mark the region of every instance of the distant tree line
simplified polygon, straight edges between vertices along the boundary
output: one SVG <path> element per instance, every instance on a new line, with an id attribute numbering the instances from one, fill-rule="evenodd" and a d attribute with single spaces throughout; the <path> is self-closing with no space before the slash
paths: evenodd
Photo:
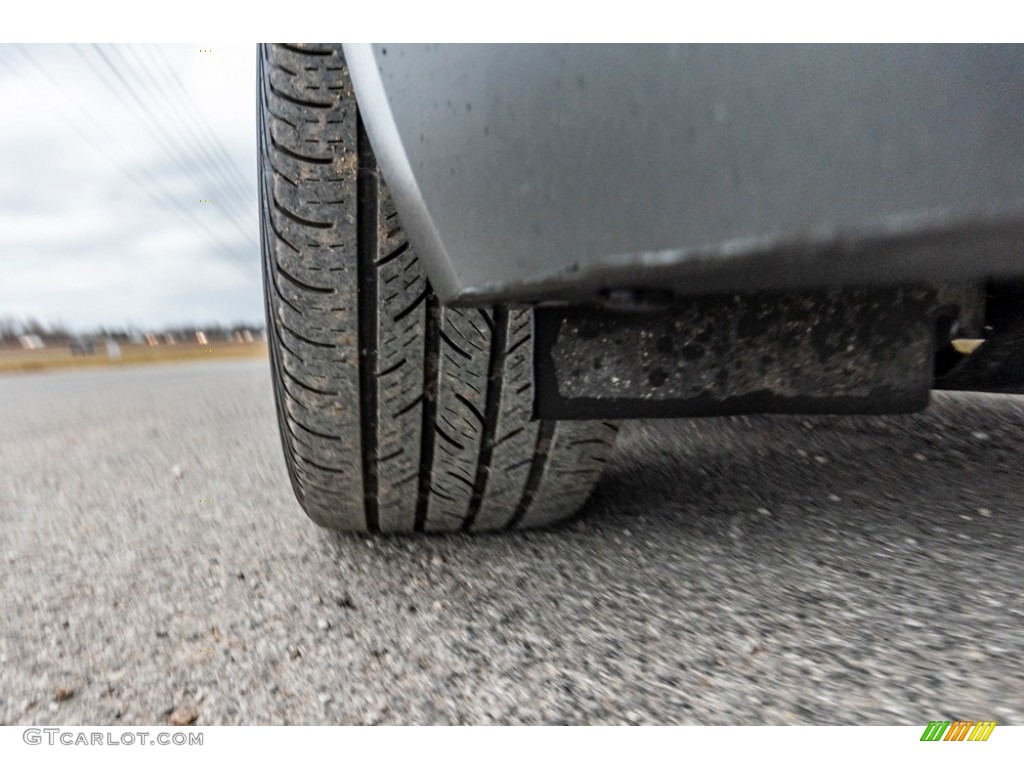
<path id="1" fill-rule="evenodd" d="M 146 343 L 151 338 L 161 345 L 172 340 L 176 343 L 196 342 L 199 334 L 203 334 L 208 342 L 236 340 L 240 337 L 257 339 L 262 337 L 264 325 L 239 322 L 228 325 L 220 323 L 206 324 L 177 324 L 160 327 L 142 327 L 130 324 L 122 326 L 111 326 L 101 325 L 87 331 L 73 332 L 60 320 L 43 323 L 34 318 L 20 318 L 10 315 L 0 316 L 0 347 L 20 346 L 22 337 L 37 337 L 47 346 L 57 346 L 79 340 L 101 341 L 110 339 L 122 343 Z"/>

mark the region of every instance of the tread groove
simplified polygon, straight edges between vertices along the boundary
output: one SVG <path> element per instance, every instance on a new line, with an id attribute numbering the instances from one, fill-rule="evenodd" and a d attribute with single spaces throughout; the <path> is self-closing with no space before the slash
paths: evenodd
<path id="1" fill-rule="evenodd" d="M 299 427 L 304 431 L 310 434 L 323 439 L 335 441 L 339 441 L 342 439 L 340 436 L 330 435 L 311 429 L 306 425 L 300 422 L 290 415 L 288 418 L 289 422 L 294 424 Z"/>
<path id="2" fill-rule="evenodd" d="M 474 404 L 461 394 L 456 394 L 455 398 L 470 410 L 482 426 L 486 427 L 488 422 L 485 417 Z"/>
<path id="3" fill-rule="evenodd" d="M 317 394 L 329 396 L 337 396 L 337 391 L 328 391 L 315 388 L 301 381 L 285 368 L 283 368 L 283 371 L 286 376 L 304 389 Z"/>
<path id="4" fill-rule="evenodd" d="M 425 396 L 421 395 L 415 399 L 409 404 L 393 414 L 396 417 L 404 415 L 423 402 Z"/>
<path id="5" fill-rule="evenodd" d="M 505 435 L 501 438 L 495 443 L 495 447 L 499 446 L 508 440 L 522 433 L 525 429 L 525 427 L 520 427 Z"/>
<path id="6" fill-rule="evenodd" d="M 420 305 L 423 301 L 427 300 L 431 292 L 429 284 L 418 297 L 407 307 L 394 316 L 393 320 L 397 322 L 405 318 Z"/>
<path id="7" fill-rule="evenodd" d="M 435 443 L 435 436 L 434 424 L 437 412 L 437 399 L 440 382 L 440 336 L 441 308 L 435 296 L 431 295 L 427 298 L 425 324 L 422 408 L 419 480 L 414 530 L 423 532 L 428 512 Z"/>
<path id="8" fill-rule="evenodd" d="M 406 359 L 404 357 L 402 360 L 386 369 L 377 373 L 376 376 L 378 378 L 388 375 L 400 369 L 406 363 Z"/>
<path id="9" fill-rule="evenodd" d="M 301 225 L 321 229 L 330 229 L 334 227 L 334 224 L 329 222 L 319 222 L 304 218 L 289 210 L 285 207 L 277 200 L 276 196 L 272 196 L 274 206 L 276 210 L 289 219 Z"/>
<path id="10" fill-rule="evenodd" d="M 271 164 L 272 169 L 275 176 L 281 179 L 286 182 L 294 188 L 298 189 L 298 184 Z"/>
<path id="11" fill-rule="evenodd" d="M 318 158 L 306 156 L 296 152 L 278 142 L 271 134 L 271 143 L 275 150 L 286 156 L 298 161 L 319 165 L 330 165 L 332 160 L 328 158 Z"/>
<path id="12" fill-rule="evenodd" d="M 306 48 L 291 44 L 279 43 L 278 46 L 284 49 L 300 55 L 309 55 L 322 57 L 331 56 L 332 52 Z"/>
<path id="13" fill-rule="evenodd" d="M 376 262 L 376 266 L 379 268 L 389 263 L 400 256 L 408 250 L 409 246 L 409 242 L 407 241 L 400 245 L 387 255 Z"/>
<path id="14" fill-rule="evenodd" d="M 460 395 L 456 395 L 480 420 L 483 426 L 478 457 L 476 476 L 473 485 L 473 492 L 466 517 L 463 523 L 463 530 L 469 530 L 477 518 L 486 489 L 489 476 L 495 436 L 500 411 L 509 326 L 509 313 L 506 307 L 496 307 L 493 312 L 493 327 L 488 365 L 485 414 L 481 414 L 469 401 Z"/>
<path id="15" fill-rule="evenodd" d="M 285 342 L 279 328 L 275 326 L 274 329 L 274 334 L 282 348 L 302 363 L 305 364 L 307 361 L 294 350 L 289 347 Z"/>
<path id="16" fill-rule="evenodd" d="M 461 444 L 442 430 L 439 426 L 435 424 L 434 429 L 438 435 L 439 435 L 448 443 L 460 450 L 464 450 L 465 446 Z"/>
<path id="17" fill-rule="evenodd" d="M 282 320 L 279 319 L 278 323 L 281 328 L 287 331 L 300 340 L 315 347 L 327 349 L 336 349 L 335 345 L 327 343 L 319 342 L 312 340 L 293 329 Z"/>
<path id="18" fill-rule="evenodd" d="M 298 314 L 302 312 L 292 302 L 285 298 L 281 291 L 276 279 L 270 281 L 273 283 L 274 293 L 279 297 L 280 301 L 289 307 Z M 276 258 L 272 258 L 276 270 L 278 264 Z M 280 336 L 279 332 L 277 336 Z"/>
<path id="19" fill-rule="evenodd" d="M 556 422 L 551 420 L 541 420 L 530 468 L 521 499 L 507 525 L 507 529 L 512 529 L 516 527 L 526 514 L 543 478 L 547 467 L 551 443 L 554 434 Z"/>
<path id="20" fill-rule="evenodd" d="M 526 343 L 531 340 L 532 336 L 525 336 L 517 342 L 508 350 L 507 355 L 511 355 L 513 352 Z"/>
<path id="21" fill-rule="evenodd" d="M 377 274 L 375 263 L 378 247 L 379 189 L 375 161 L 361 117 L 357 116 L 357 153 L 358 157 L 356 226 L 357 242 L 358 317 L 361 445 L 365 516 L 367 529 L 372 532 L 379 531 L 378 397 L 375 373 L 378 353 Z"/>
<path id="22" fill-rule="evenodd" d="M 467 360 L 472 360 L 472 355 L 464 350 L 458 345 L 442 330 L 440 330 L 440 334 L 443 341 L 445 341 L 450 348 Z"/>
<path id="23" fill-rule="evenodd" d="M 341 467 L 331 467 L 320 464 L 304 456 L 300 455 L 298 458 L 300 463 L 319 469 L 326 472 L 335 473 L 343 473 L 344 469 Z"/>
<path id="24" fill-rule="evenodd" d="M 278 98 L 298 106 L 320 109 L 328 109 L 335 105 L 330 102 L 318 102 L 300 99 L 284 92 L 279 89 L 270 82 L 270 89 L 271 93 Z"/>
<path id="25" fill-rule="evenodd" d="M 468 479 L 457 473 L 453 471 L 449 470 L 446 474 L 451 477 L 455 478 L 468 487 L 472 489 L 475 487 L 474 483 Z"/>
<path id="26" fill-rule="evenodd" d="M 274 112 L 268 108 L 268 114 L 273 118 L 280 121 L 285 123 L 294 129 L 298 130 L 298 126 L 290 120 Z"/>
<path id="27" fill-rule="evenodd" d="M 326 288 L 315 286 L 300 280 L 278 264 L 277 271 L 280 275 L 293 284 L 302 289 L 321 294 L 332 294 L 336 292 L 333 288 Z"/>
<path id="28" fill-rule="evenodd" d="M 272 215 L 267 214 L 266 219 L 275 237 L 284 244 L 296 254 L 301 254 L 301 251 L 292 243 L 279 231 Z M 262 204 L 267 207 L 267 196 L 264 192 Z M 275 258 L 275 270 L 277 267 L 277 262 Z"/>

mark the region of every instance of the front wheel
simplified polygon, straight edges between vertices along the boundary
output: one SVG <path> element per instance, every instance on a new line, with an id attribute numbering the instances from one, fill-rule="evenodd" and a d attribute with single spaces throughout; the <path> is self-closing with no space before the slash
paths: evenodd
<path id="1" fill-rule="evenodd" d="M 440 306 L 404 231 L 364 131 L 340 45 L 264 45 L 259 50 L 259 168 L 264 284 L 274 391 L 286 461 L 296 496 L 308 515 L 320 525 L 344 531 L 479 531 L 548 525 L 575 514 L 597 482 L 614 442 L 616 423 L 531 421 L 533 394 L 533 310 L 526 308 L 460 309 Z"/>

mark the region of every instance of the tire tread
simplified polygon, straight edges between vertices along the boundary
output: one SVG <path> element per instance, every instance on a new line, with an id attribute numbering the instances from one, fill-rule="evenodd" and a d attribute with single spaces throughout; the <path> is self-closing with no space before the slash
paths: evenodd
<path id="1" fill-rule="evenodd" d="M 264 45 L 258 51 L 261 233 L 272 370 L 282 443 L 293 488 L 306 513 L 320 525 L 341 530 L 394 532 L 477 531 L 547 525 L 571 515 L 586 499 L 612 446 L 607 425 L 587 422 L 562 423 L 531 421 L 533 396 L 532 310 L 519 307 L 482 310 L 440 306 L 419 266 L 419 258 L 405 234 L 364 133 L 340 46 Z"/>

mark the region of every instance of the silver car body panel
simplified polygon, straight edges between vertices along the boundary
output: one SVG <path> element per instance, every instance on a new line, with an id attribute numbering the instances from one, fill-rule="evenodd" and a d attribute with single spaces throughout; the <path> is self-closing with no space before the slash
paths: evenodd
<path id="1" fill-rule="evenodd" d="M 588 301 L 603 289 L 670 290 L 678 294 L 1024 276 L 1024 46 L 841 46 L 407 45 L 345 45 L 345 52 L 365 125 L 404 222 L 442 302 Z"/>

